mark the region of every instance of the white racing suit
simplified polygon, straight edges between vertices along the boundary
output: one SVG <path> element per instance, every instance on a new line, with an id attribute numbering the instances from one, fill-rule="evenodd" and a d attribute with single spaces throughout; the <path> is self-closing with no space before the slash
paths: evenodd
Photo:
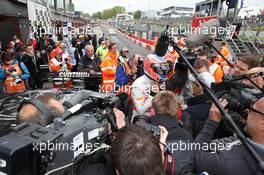
<path id="1" fill-rule="evenodd" d="M 152 81 L 148 76 L 144 75 L 135 80 L 131 87 L 131 96 L 133 104 L 133 117 L 137 115 L 141 115 L 144 114 L 149 116 L 151 114 L 152 100 L 153 97 L 149 94 L 151 94 L 152 84 L 153 79 Z"/>

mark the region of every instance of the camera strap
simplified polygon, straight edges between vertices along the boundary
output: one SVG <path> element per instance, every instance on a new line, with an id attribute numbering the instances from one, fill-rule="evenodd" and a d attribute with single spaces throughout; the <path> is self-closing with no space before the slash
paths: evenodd
<path id="1" fill-rule="evenodd" d="M 175 167 L 176 161 L 172 155 L 168 153 L 166 153 L 165 156 L 165 158 L 163 166 L 164 171 L 166 174 L 167 175 L 174 175 L 175 171 Z"/>

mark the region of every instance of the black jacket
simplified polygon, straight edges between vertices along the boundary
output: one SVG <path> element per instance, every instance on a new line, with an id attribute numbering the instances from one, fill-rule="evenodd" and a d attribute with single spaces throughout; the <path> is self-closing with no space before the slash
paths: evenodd
<path id="1" fill-rule="evenodd" d="M 202 96 L 198 96 L 188 99 L 187 102 L 188 108 L 184 111 L 188 112 L 192 119 L 193 120 L 202 121 L 206 121 L 207 117 L 208 119 L 209 112 L 212 102 L 209 97 L 205 95 L 200 95 Z"/>
<path id="2" fill-rule="evenodd" d="M 195 164 L 197 173 L 202 172 L 207 172 L 211 175 L 259 175 L 264 173 L 257 172 L 257 164 L 250 154 L 242 144 L 238 142 L 239 143 L 234 143 L 230 150 L 226 150 L 220 149 L 215 153 L 207 152 L 201 150 L 196 152 Z M 205 124 L 203 129 L 197 137 L 195 142 L 202 144 L 207 143 L 211 143 L 214 134 L 219 125 L 220 124 L 209 119 L 208 119 Z M 261 147 L 255 146 L 254 147 L 264 161 L 264 145 L 259 146 Z"/>
<path id="3" fill-rule="evenodd" d="M 195 152 L 191 150 L 184 149 L 180 150 L 180 145 L 183 144 L 193 143 L 193 139 L 191 133 L 190 133 L 186 130 L 180 127 L 176 118 L 168 115 L 160 115 L 152 117 L 151 118 L 151 123 L 157 126 L 164 126 L 168 131 L 167 144 L 170 150 L 176 161 L 175 174 L 175 175 L 192 174 L 193 170 L 193 167 Z"/>
<path id="4" fill-rule="evenodd" d="M 200 96 L 193 97 L 187 100 L 187 102 L 188 108 L 183 112 L 182 117 L 183 122 L 186 128 L 187 127 L 188 127 L 194 138 L 199 134 L 203 127 L 204 123 L 208 117 L 210 108 L 212 103 L 208 96 L 204 95 Z"/>
<path id="5" fill-rule="evenodd" d="M 33 60 L 33 57 L 30 56 L 26 54 L 26 55 L 23 56 L 22 59 L 23 62 L 26 66 L 30 74 L 31 79 L 32 78 L 36 78 L 40 76 L 41 75 L 40 64 L 38 59 L 35 55 L 36 65 Z"/>
<path id="6" fill-rule="evenodd" d="M 85 55 L 81 58 L 83 65 L 83 69 L 94 70 L 96 72 L 101 72 L 100 67 L 100 59 L 95 56 L 94 55 L 94 59 L 92 59 L 86 55 Z"/>

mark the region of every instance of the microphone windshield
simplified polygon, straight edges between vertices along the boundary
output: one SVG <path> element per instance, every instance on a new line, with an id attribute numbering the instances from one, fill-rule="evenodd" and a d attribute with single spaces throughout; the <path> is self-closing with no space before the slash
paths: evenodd
<path id="1" fill-rule="evenodd" d="M 217 35 L 217 31 L 220 24 L 218 19 L 210 19 L 209 21 L 202 23 L 200 27 L 196 28 L 192 33 L 192 34 L 187 37 L 186 40 L 186 46 L 189 48 L 193 48 L 198 47 L 202 45 L 210 39 L 212 35 Z"/>

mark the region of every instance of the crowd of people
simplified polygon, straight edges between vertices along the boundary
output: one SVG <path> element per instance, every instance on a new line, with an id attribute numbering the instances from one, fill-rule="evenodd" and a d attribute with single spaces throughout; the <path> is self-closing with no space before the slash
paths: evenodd
<path id="1" fill-rule="evenodd" d="M 226 174 L 230 175 L 237 174 L 250 175 L 264 172 L 258 171 L 258 165 L 243 145 L 240 140 L 231 134 L 225 135 L 225 131 L 220 128 L 223 118 L 217 107 L 213 104 L 204 88 L 184 66 L 178 53 L 171 46 L 163 58 L 153 53 L 148 55 L 143 59 L 139 54 L 135 54 L 130 58 L 128 58 L 129 49 L 125 47 L 118 51 L 117 43 L 112 42 L 103 36 L 97 41 L 96 37 L 85 37 L 81 36 L 69 42 L 64 41 L 54 42 L 48 37 L 37 47 L 32 43 L 23 47 L 15 36 L 12 47 L 2 54 L 3 62 L 0 69 L 0 77 L 3 81 L 6 93 L 22 92 L 27 89 L 39 89 L 43 87 L 43 83 L 40 78 L 42 73 L 39 65 L 44 55 L 38 47 L 45 47 L 50 71 L 55 72 L 85 71 L 93 75 L 101 73 L 102 81 L 95 90 L 102 93 L 116 94 L 127 93 L 128 105 L 127 111 L 114 110 L 117 125 L 119 129 L 112 144 L 111 153 L 111 163 L 89 163 L 81 170 L 80 174 L 104 174 L 133 175 L 137 174 L 148 175 L 174 174 L 178 175 L 189 174 L 197 174 L 205 172 L 216 175 Z M 253 73 L 263 72 L 260 61 L 253 57 L 242 57 L 235 63 L 225 42 L 222 42 L 220 53 L 232 63 L 231 66 L 227 61 L 207 47 L 192 48 L 191 53 L 197 56 L 193 65 L 198 74 L 199 79 L 210 89 L 213 84 L 223 82 L 225 77 L 232 76 L 240 76 Z M 246 117 L 241 119 L 244 124 L 248 140 L 264 160 L 264 98 L 260 98 L 252 104 Z M 24 104 L 20 110 L 17 119 L 18 123 L 29 121 L 45 125 L 40 120 L 39 111 L 31 104 Z M 160 135 L 158 139 L 144 129 L 131 124 L 138 116 L 147 117 L 150 123 L 160 128 Z M 60 116 L 64 112 L 60 103 L 51 97 L 37 97 Z M 71 78 L 54 77 L 53 88 L 74 88 Z M 263 89 L 264 83 L 262 76 L 258 76 L 241 82 L 243 84 Z M 194 149 L 186 146 L 193 143 L 199 145 L 207 144 L 207 148 Z M 224 99 L 218 101 L 226 108 L 229 102 Z M 223 144 L 223 148 L 210 147 L 214 143 Z M 179 147 L 183 144 L 184 148 Z M 34 50 L 38 51 L 39 55 Z"/>

